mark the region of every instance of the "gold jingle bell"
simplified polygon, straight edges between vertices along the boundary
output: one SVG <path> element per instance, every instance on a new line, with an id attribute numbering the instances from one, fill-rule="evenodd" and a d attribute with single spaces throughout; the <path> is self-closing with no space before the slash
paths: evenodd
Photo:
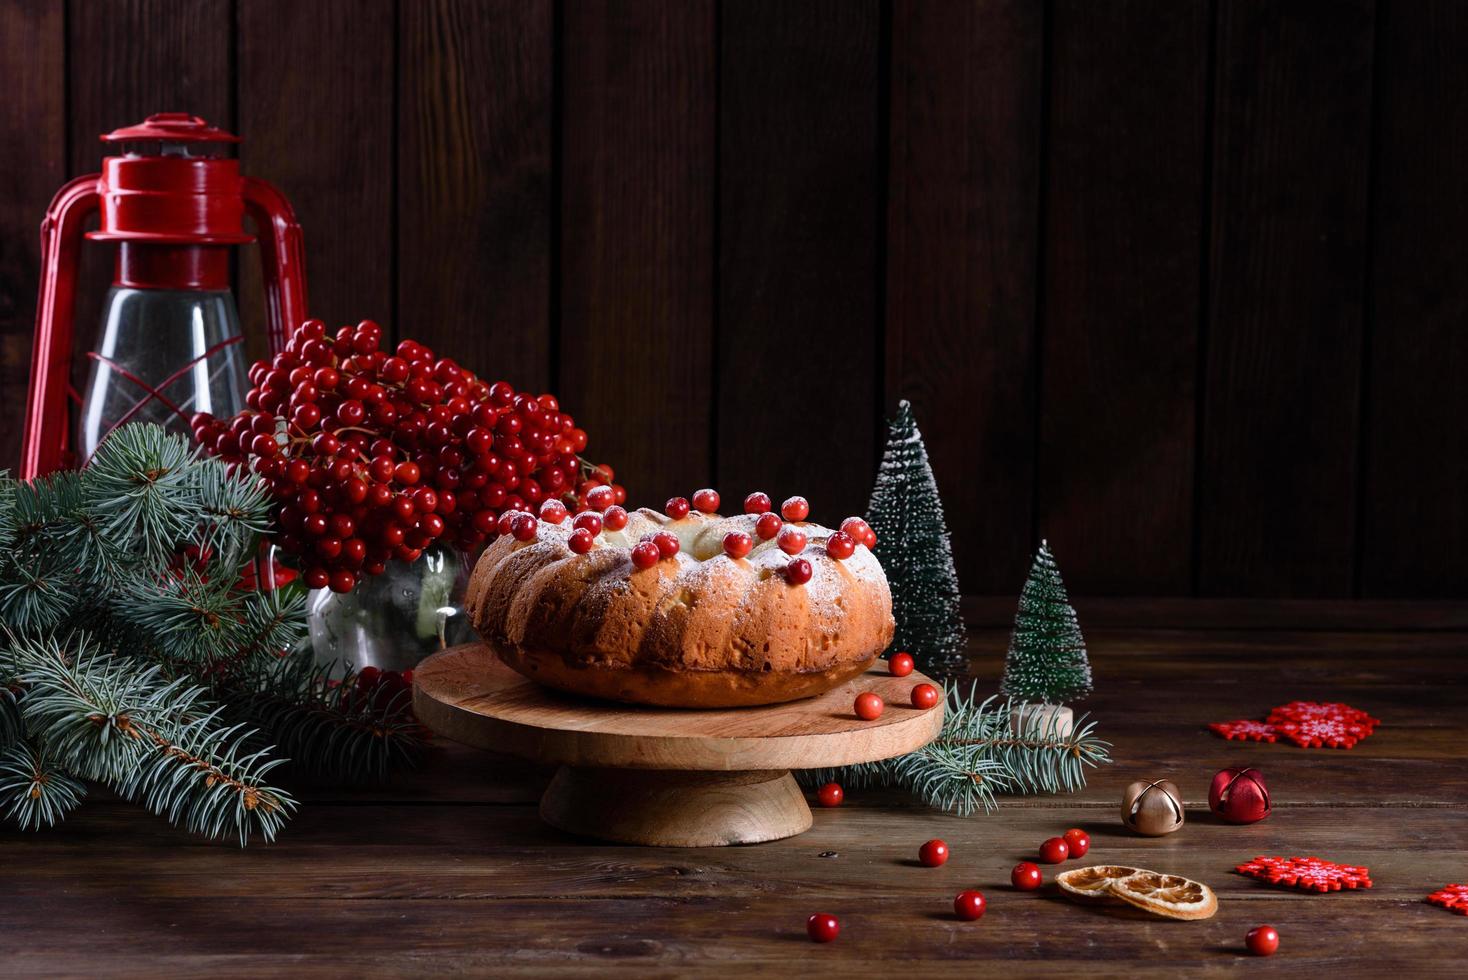
<path id="1" fill-rule="evenodd" d="M 1185 819 L 1183 801 L 1175 784 L 1168 780 L 1149 781 L 1137 781 L 1130 784 L 1124 792 L 1121 809 L 1121 820 L 1128 829 L 1146 836 L 1163 836 L 1181 828 Z"/>

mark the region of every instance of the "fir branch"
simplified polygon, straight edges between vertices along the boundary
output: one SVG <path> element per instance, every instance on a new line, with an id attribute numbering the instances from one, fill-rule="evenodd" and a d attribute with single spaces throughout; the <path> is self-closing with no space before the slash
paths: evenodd
<path id="1" fill-rule="evenodd" d="M 168 434 L 162 427 L 148 423 L 117 428 L 98 448 L 90 460 L 84 485 L 86 509 L 104 519 L 107 532 L 119 539 L 133 541 L 150 559 L 166 559 L 174 553 L 177 544 L 196 529 L 198 522 L 198 500 L 192 468 L 196 452 L 183 437 Z"/>
<path id="2" fill-rule="evenodd" d="M 6 817 L 16 822 L 23 830 L 36 830 L 55 825 L 80 804 L 86 793 L 86 786 L 57 765 L 54 759 L 28 740 L 19 739 L 0 752 L 0 805 Z"/>
<path id="3" fill-rule="evenodd" d="M 0 677 L 0 751 L 6 750 L 24 737 L 24 725 L 18 703 L 19 692 L 9 687 L 5 678 Z"/>
<path id="4" fill-rule="evenodd" d="M 213 566 L 233 579 L 242 564 L 251 558 L 258 539 L 270 529 L 270 501 L 264 490 L 253 480 L 232 473 L 226 464 L 210 456 L 198 460 L 189 472 L 201 520 L 194 537 L 202 553 L 210 555 Z"/>
<path id="5" fill-rule="evenodd" d="M 330 783 L 359 784 L 383 780 L 392 770 L 414 764 L 424 743 L 424 731 L 412 713 L 410 694 L 381 687 L 361 689 L 354 672 L 340 668 L 324 668 L 315 664 L 308 648 L 293 652 L 271 664 L 248 669 L 221 683 L 218 689 L 228 714 L 260 729 L 290 761 L 292 772 Z"/>
<path id="6" fill-rule="evenodd" d="M 168 648 L 173 659 L 208 665 L 233 656 L 245 638 L 244 611 L 245 595 L 233 590 L 232 581 L 208 580 L 190 569 L 165 575 L 159 580 L 132 580 L 112 603 L 112 613 L 120 620 L 137 627 Z"/>
<path id="7" fill-rule="evenodd" d="M 22 640 L 11 637 L 10 650 L 17 676 L 28 686 L 20 706 L 27 729 L 70 773 L 106 782 L 182 827 L 212 838 L 237 837 L 243 845 L 256 832 L 269 841 L 296 806 L 290 794 L 266 784 L 264 777 L 275 764 L 259 751 L 246 752 L 241 748 L 253 733 L 235 727 L 223 728 L 204 699 L 204 691 L 181 680 L 165 683 L 157 667 L 142 668 L 127 659 L 98 652 L 85 636 L 67 642 Z"/>
<path id="8" fill-rule="evenodd" d="M 1095 735 L 1095 723 L 1080 717 L 1071 732 L 1059 733 L 1055 717 L 1047 719 L 1025 710 L 1021 730 L 1012 731 L 1011 711 L 1028 707 L 1025 703 L 1006 700 L 997 704 L 994 695 L 977 703 L 974 684 L 965 695 L 952 688 L 947 693 L 947 711 L 941 733 L 923 748 L 895 759 L 831 770 L 808 770 L 799 775 L 808 786 L 834 780 L 851 787 L 878 785 L 904 788 L 929 806 L 968 815 L 981 808 L 987 812 L 996 806 L 996 795 L 1072 792 L 1084 787 L 1086 769 L 1109 763 L 1109 745 Z"/>

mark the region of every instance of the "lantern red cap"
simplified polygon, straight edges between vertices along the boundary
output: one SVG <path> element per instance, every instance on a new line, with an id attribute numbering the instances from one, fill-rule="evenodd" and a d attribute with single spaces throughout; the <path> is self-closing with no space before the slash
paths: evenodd
<path id="1" fill-rule="evenodd" d="M 139 124 L 120 128 L 99 137 L 102 142 L 110 143 L 143 141 L 239 143 L 241 138 L 224 130 L 209 124 L 200 117 L 179 111 L 152 114 Z"/>
<path id="2" fill-rule="evenodd" d="M 99 186 L 100 228 L 86 235 L 91 240 L 147 243 L 165 245 L 227 245 L 249 243 L 255 238 L 244 230 L 245 203 L 238 161 L 229 157 L 168 153 L 158 152 L 105 157 Z M 237 142 L 239 138 L 187 113 L 161 113 L 150 116 L 140 124 L 119 129 L 100 137 L 106 143 L 139 142 L 166 144 L 225 144 Z"/>

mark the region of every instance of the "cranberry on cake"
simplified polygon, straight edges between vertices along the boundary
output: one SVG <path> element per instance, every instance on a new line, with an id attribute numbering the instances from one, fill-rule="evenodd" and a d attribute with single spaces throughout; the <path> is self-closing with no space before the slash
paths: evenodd
<path id="1" fill-rule="evenodd" d="M 700 708 L 772 704 L 816 695 L 866 670 L 893 639 L 891 594 L 882 567 L 870 551 L 876 536 L 861 518 L 848 518 L 838 531 L 805 521 L 810 507 L 802 497 L 788 498 L 777 515 L 765 493 L 749 494 L 740 515 L 721 517 L 717 492 L 707 489 L 668 501 L 663 514 L 647 508 L 629 512 L 612 504 L 571 516 L 559 502 L 547 501 L 539 517 L 521 512 L 502 515 L 499 536 L 479 560 L 470 583 L 467 608 L 480 637 L 506 664 L 535 681 L 572 693 L 633 703 Z"/>

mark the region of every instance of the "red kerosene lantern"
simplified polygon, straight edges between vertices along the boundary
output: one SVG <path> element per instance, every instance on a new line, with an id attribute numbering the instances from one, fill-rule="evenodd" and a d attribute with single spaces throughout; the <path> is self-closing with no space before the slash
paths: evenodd
<path id="1" fill-rule="evenodd" d="M 258 228 L 268 312 L 268 344 L 272 354 L 283 348 L 287 333 L 305 319 L 306 293 L 302 232 L 287 201 L 272 185 L 240 174 L 237 160 L 224 154 L 239 138 L 186 113 L 162 113 L 100 137 L 104 143 L 121 144 L 122 155 L 103 158 L 103 172 L 72 180 L 57 193 L 42 224 L 42 272 L 20 475 L 26 479 L 86 460 L 112 428 L 130 421 L 153 421 L 186 433 L 190 414 L 202 411 L 226 418 L 243 408 L 247 386 L 238 312 L 229 281 L 229 248 L 255 240 L 242 223 L 248 213 Z M 100 211 L 100 228 L 84 235 L 93 241 L 118 242 L 114 281 L 104 303 L 98 350 L 89 353 L 90 369 L 73 437 L 68 401 L 78 263 L 84 224 L 93 211 Z"/>

